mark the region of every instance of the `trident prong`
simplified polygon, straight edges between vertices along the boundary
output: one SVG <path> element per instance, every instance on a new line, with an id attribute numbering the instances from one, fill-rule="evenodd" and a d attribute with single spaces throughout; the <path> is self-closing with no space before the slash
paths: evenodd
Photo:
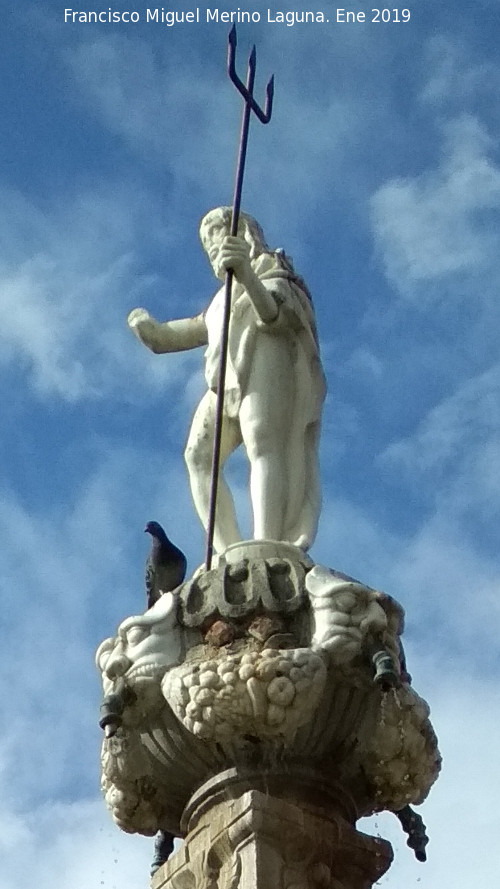
<path id="1" fill-rule="evenodd" d="M 253 97 L 253 90 L 248 90 L 248 82 L 246 87 L 236 73 L 235 63 L 237 40 L 235 24 L 233 24 L 228 40 L 228 73 L 231 80 L 258 118 L 264 124 L 268 124 L 271 118 L 274 88 L 274 76 L 271 77 L 266 87 L 266 99 L 265 108 L 263 111 Z M 254 44 L 248 62 L 249 71 L 255 72 L 256 60 L 256 49 Z"/>
<path id="2" fill-rule="evenodd" d="M 228 38 L 228 56 L 227 67 L 229 77 L 244 99 L 244 105 L 240 137 L 231 222 L 231 236 L 237 235 L 250 120 L 252 110 L 263 124 L 268 124 L 271 118 L 274 90 L 274 76 L 267 83 L 265 107 L 263 111 L 255 100 L 253 94 L 256 66 L 256 49 L 254 44 L 249 56 L 247 72 L 247 81 L 244 85 L 236 73 L 235 63 L 237 40 L 234 23 Z M 225 278 L 225 287 L 224 308 L 220 347 L 219 377 L 217 391 L 209 514 L 207 528 L 206 571 L 211 569 L 216 511 L 218 482 L 219 478 L 224 396 L 230 317 L 233 270 L 227 270 Z"/>

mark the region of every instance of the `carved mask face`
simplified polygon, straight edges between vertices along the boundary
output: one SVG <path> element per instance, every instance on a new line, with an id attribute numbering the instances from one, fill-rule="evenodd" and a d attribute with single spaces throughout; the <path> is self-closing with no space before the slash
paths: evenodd
<path id="1" fill-rule="evenodd" d="M 167 668 L 178 662 L 180 654 L 180 638 L 181 632 L 176 620 L 176 599 L 170 591 L 161 597 L 145 614 L 127 618 L 119 625 L 117 637 L 105 639 L 96 652 L 96 664 L 102 675 L 103 687 L 105 694 L 111 691 L 115 680 L 120 676 L 127 676 L 128 681 L 137 678 L 146 679 L 164 673 Z"/>

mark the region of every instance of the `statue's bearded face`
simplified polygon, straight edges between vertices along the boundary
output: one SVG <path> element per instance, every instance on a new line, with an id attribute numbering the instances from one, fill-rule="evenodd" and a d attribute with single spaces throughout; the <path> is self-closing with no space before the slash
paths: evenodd
<path id="1" fill-rule="evenodd" d="M 213 270 L 215 274 L 219 279 L 223 280 L 225 273 L 223 269 L 220 269 L 218 260 L 220 248 L 225 237 L 230 233 L 229 222 L 220 214 L 211 214 L 202 221 L 200 228 L 200 238 Z"/>
<path id="2" fill-rule="evenodd" d="M 221 245 L 225 237 L 230 234 L 232 213 L 230 207 L 221 207 L 211 211 L 202 219 L 199 232 L 201 241 L 216 277 L 224 281 L 225 270 L 220 268 L 218 259 Z M 249 245 L 251 262 L 263 249 L 267 249 L 259 226 L 254 220 L 241 211 L 238 228 L 238 236 L 244 239 Z"/>

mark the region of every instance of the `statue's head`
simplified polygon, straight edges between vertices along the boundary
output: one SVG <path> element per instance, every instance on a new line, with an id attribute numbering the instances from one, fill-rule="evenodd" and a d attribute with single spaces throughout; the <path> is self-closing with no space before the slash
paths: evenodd
<path id="1" fill-rule="evenodd" d="M 212 209 L 202 218 L 199 229 L 200 239 L 212 265 L 216 255 L 218 246 L 224 237 L 230 233 L 232 214 L 231 207 L 224 206 Z M 238 228 L 238 235 L 246 240 L 250 248 L 250 260 L 254 259 L 262 253 L 271 251 L 265 240 L 262 229 L 256 220 L 248 214 L 240 212 Z"/>

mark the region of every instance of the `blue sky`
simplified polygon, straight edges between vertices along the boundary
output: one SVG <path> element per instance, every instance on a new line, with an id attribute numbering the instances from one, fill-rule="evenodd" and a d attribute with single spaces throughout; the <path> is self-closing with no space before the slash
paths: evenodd
<path id="1" fill-rule="evenodd" d="M 0 382 L 2 413 L 0 445 L 0 575 L 4 629 L 0 672 L 4 718 L 0 730 L 0 889 L 18 887 L 20 868 L 36 866 L 38 889 L 132 889 L 147 884 L 152 842 L 115 829 L 98 793 L 100 691 L 92 652 L 123 618 L 143 609 L 144 522 L 158 518 L 186 552 L 192 570 L 203 560 L 203 537 L 190 500 L 182 453 L 191 414 L 203 389 L 201 353 L 156 357 L 140 347 L 124 324 L 128 310 L 140 304 L 162 319 L 201 311 L 214 291 L 213 275 L 197 241 L 197 222 L 208 208 L 231 201 L 241 102 L 225 76 L 227 24 L 146 25 L 142 0 L 110 8 L 140 12 L 139 24 L 65 24 L 63 3 L 0 1 L 1 140 L 0 145 Z M 276 73 L 275 109 L 270 127 L 252 126 L 243 206 L 260 220 L 271 245 L 284 246 L 313 292 L 329 389 L 321 448 L 324 506 L 313 555 L 318 562 L 346 571 L 394 595 L 407 610 L 406 648 L 415 688 L 429 700 L 444 759 L 443 773 L 421 810 L 431 838 L 427 865 L 416 864 L 392 815 L 379 816 L 363 826 L 392 840 L 397 860 L 379 885 L 494 889 L 497 884 L 498 682 L 500 455 L 500 301 L 499 6 L 491 0 L 413 4 L 409 23 L 371 23 L 371 6 L 357 2 L 346 8 L 367 11 L 366 23 L 336 24 L 331 0 L 319 5 L 331 22 L 290 26 L 267 23 L 267 6 L 257 0 L 239 9 L 261 12 L 262 22 L 238 27 L 240 67 L 252 42 L 258 43 L 257 92 Z M 244 512 L 245 462 L 236 458 L 230 470 Z M 176 0 L 167 9 L 196 9 Z"/>

